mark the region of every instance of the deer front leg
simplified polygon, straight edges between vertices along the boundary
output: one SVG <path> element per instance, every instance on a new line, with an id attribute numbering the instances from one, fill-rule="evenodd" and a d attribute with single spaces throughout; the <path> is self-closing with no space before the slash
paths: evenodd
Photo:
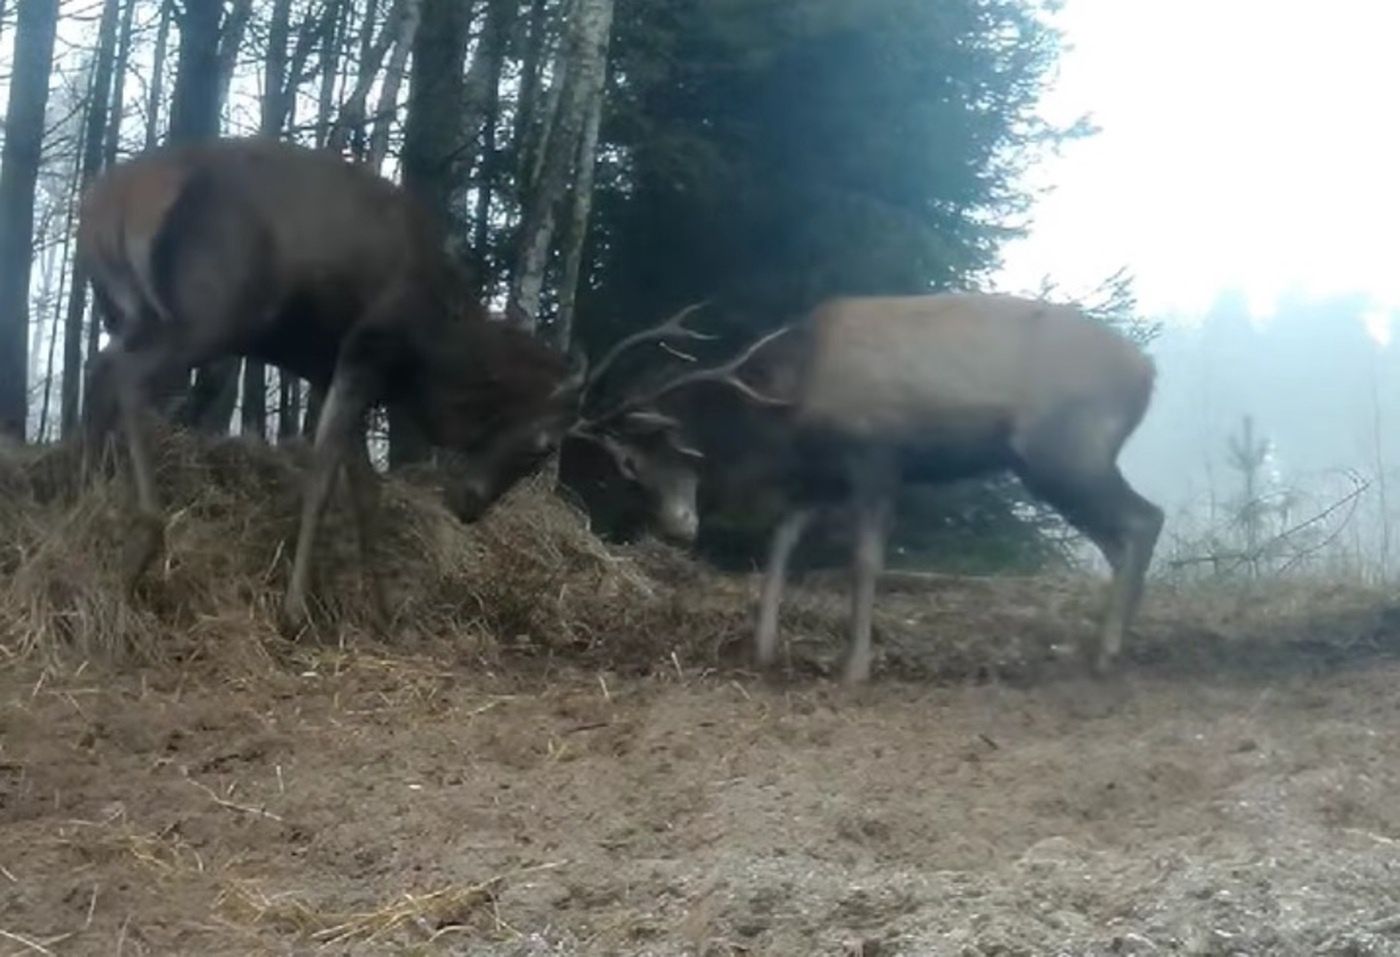
<path id="1" fill-rule="evenodd" d="M 813 508 L 803 507 L 791 512 L 782 519 L 772 537 L 760 598 L 755 639 L 757 664 L 761 667 L 769 667 L 776 657 L 779 609 L 791 554 L 813 517 Z"/>
<path id="2" fill-rule="evenodd" d="M 388 625 L 388 613 L 382 582 L 375 564 L 375 555 L 379 533 L 380 483 L 369 457 L 362 428 L 351 439 L 349 452 L 346 462 L 346 471 L 357 528 L 362 576 L 369 595 L 374 627 L 382 632 Z"/>
<path id="3" fill-rule="evenodd" d="M 300 631 L 309 619 L 308 598 L 312 552 L 316 533 L 330 496 L 338 468 L 347 458 L 347 454 L 373 394 L 371 382 L 364 373 L 339 369 L 326 396 L 316 433 L 310 472 L 306 481 L 292 570 L 283 606 L 283 629 L 289 633 Z"/>

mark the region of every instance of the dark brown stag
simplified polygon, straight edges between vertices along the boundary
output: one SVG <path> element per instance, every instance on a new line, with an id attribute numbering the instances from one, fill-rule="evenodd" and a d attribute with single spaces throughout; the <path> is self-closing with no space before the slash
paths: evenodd
<path id="1" fill-rule="evenodd" d="M 551 454 L 577 416 L 583 377 L 562 355 L 506 324 L 492 321 L 466 295 L 429 220 L 400 188 L 331 154 L 263 139 L 231 139 L 150 152 L 110 170 L 83 197 L 78 251 L 88 271 L 111 341 L 93 361 L 86 433 L 89 451 L 119 417 L 129 445 L 142 526 L 125 569 L 133 583 L 161 547 L 163 525 L 140 417 L 153 396 L 186 380 L 192 367 L 226 355 L 248 356 L 271 363 L 325 390 L 285 604 L 288 625 L 304 624 L 314 537 L 340 465 L 345 465 L 367 569 L 378 488 L 364 443 L 364 414 L 376 403 L 395 403 L 414 418 L 433 444 L 461 454 L 447 500 L 463 521 L 474 521 L 508 488 Z"/>
<path id="2" fill-rule="evenodd" d="M 818 510 L 839 503 L 854 510 L 853 599 L 846 681 L 859 682 L 869 677 L 873 604 L 894 497 L 901 482 L 938 482 L 1009 469 L 1097 545 L 1114 570 L 1094 667 L 1103 671 L 1116 659 L 1139 600 L 1163 518 L 1161 510 L 1131 489 L 1117 466 L 1118 453 L 1148 408 L 1155 376 L 1151 361 L 1126 338 L 1072 308 L 1002 295 L 940 294 L 927 296 L 851 298 L 829 301 L 795 324 L 771 333 L 722 366 L 694 370 L 579 423 L 574 432 L 598 434 L 623 469 L 651 494 L 661 531 L 678 538 L 693 538 L 697 471 L 702 451 L 726 467 L 740 462 L 780 485 L 790 506 L 772 536 L 756 626 L 756 657 L 765 666 L 775 658 L 779 606 L 790 554 Z M 748 415 L 749 429 L 727 420 L 717 428 L 693 410 L 672 418 L 657 404 L 680 389 L 702 382 L 725 382 L 762 404 Z M 669 440 L 635 441 L 600 435 L 629 417 L 640 417 Z M 649 333 L 655 337 L 695 334 L 675 321 Z"/>

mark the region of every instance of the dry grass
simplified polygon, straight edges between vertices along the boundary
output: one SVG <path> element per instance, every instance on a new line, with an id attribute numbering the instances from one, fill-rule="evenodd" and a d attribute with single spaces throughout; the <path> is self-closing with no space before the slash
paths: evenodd
<path id="1" fill-rule="evenodd" d="M 351 518 L 342 494 L 332 503 L 317 550 L 317 630 L 294 645 L 281 638 L 275 624 L 290 561 L 304 455 L 235 439 L 208 441 L 170 431 L 160 436 L 158 478 L 167 518 L 165 553 L 129 601 L 119 587 L 122 547 L 130 528 L 126 476 L 101 480 L 78 495 L 76 452 L 66 447 L 0 447 L 0 655 L 16 660 L 64 664 L 100 660 L 216 665 L 221 674 L 262 673 L 275 661 L 291 666 L 348 648 L 367 659 L 404 663 L 408 651 L 427 652 L 432 660 L 495 661 L 503 653 L 630 671 L 692 669 L 745 660 L 755 586 L 751 579 L 717 575 L 658 543 L 612 549 L 590 532 L 585 516 L 549 491 L 542 478 L 523 483 L 477 525 L 465 527 L 445 510 L 429 479 L 384 482 L 382 538 L 373 571 L 383 580 L 393 618 L 385 635 L 374 634 Z M 882 671 L 942 680 L 1036 675 L 1094 632 L 1101 584 L 1077 577 L 983 579 L 888 575 L 877 610 L 877 638 L 887 654 Z M 1213 665 L 1235 649 L 1272 654 L 1282 645 L 1373 651 L 1400 632 L 1385 595 L 1336 583 L 1291 583 L 1253 588 L 1152 585 L 1131 653 L 1138 661 Z M 789 660 L 801 670 L 828 671 L 841 649 L 848 610 L 845 588 L 828 573 L 791 590 L 782 623 Z"/>
<path id="2" fill-rule="evenodd" d="M 202 441 L 180 432 L 167 432 L 157 441 L 158 479 L 166 518 L 164 552 L 129 602 L 121 589 L 122 547 L 130 529 L 128 484 L 123 473 L 76 494 L 77 453 L 67 446 L 0 449 L 0 652 L 14 659 L 178 661 L 217 659 L 221 665 L 255 666 L 289 651 L 277 629 L 277 615 L 290 564 L 304 456 L 237 439 Z M 373 570 L 385 585 L 392 617 L 385 635 L 370 635 L 371 609 L 347 502 L 339 493 L 328 513 L 316 550 L 317 645 L 366 647 L 378 637 L 398 648 L 450 642 L 454 654 L 477 657 L 505 648 L 535 654 L 609 654 L 637 650 L 631 639 L 665 632 L 678 621 L 674 590 L 654 582 L 635 558 L 611 551 L 589 530 L 583 515 L 547 490 L 542 480 L 523 483 L 476 526 L 465 527 L 446 511 L 430 483 L 390 480 L 383 485 L 382 532 Z"/>

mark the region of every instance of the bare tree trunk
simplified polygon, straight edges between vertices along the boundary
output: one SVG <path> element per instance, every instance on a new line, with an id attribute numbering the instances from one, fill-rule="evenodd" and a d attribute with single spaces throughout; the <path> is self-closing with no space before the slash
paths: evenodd
<path id="1" fill-rule="evenodd" d="M 468 79 L 468 123 L 463 127 L 464 135 L 480 128 L 480 159 L 472 242 L 472 292 L 479 299 L 485 298 L 487 291 L 493 284 L 491 258 L 488 247 L 491 198 L 497 167 L 496 129 L 499 119 L 500 87 L 507 45 L 517 14 L 518 0 L 490 0 L 481 42 Z M 475 112 L 479 101 L 479 119 Z"/>
<path id="2" fill-rule="evenodd" d="M 579 146 L 586 122 L 592 90 L 600 86 L 599 73 L 604 72 L 613 14 L 613 0 L 576 0 L 568 38 L 559 58 L 561 69 L 556 71 L 555 85 L 558 90 L 557 114 L 541 143 L 537 175 L 533 178 L 522 224 L 511 297 L 514 310 L 533 330 L 538 321 L 538 312 L 555 224 L 555 209 L 566 188 L 570 167 L 579 153 Z"/>
<path id="3" fill-rule="evenodd" d="M 398 95 L 405 72 L 408 57 L 419 29 L 421 17 L 422 0 L 403 0 L 404 8 L 381 88 L 365 161 L 371 169 L 378 171 L 387 155 L 390 130 L 397 111 Z"/>
<path id="4" fill-rule="evenodd" d="M 327 22 L 324 29 L 320 63 L 320 80 L 315 137 L 316 147 L 325 147 L 329 144 L 332 127 L 332 118 L 335 102 L 335 87 L 339 65 L 339 55 L 343 37 L 345 20 L 347 16 L 348 0 L 331 0 L 326 9 Z"/>
<path id="5" fill-rule="evenodd" d="M 377 37 L 368 48 L 357 65 L 358 71 L 355 84 L 346 100 L 342 105 L 329 137 L 328 147 L 337 152 L 344 152 L 350 141 L 352 133 L 358 131 L 362 134 L 366 119 L 367 99 L 385 57 L 399 33 L 401 23 L 407 14 L 406 5 L 419 0 L 395 0 Z M 372 26 L 367 23 L 363 29 L 370 30 Z"/>
<path id="6" fill-rule="evenodd" d="M 287 63 L 290 26 L 291 0 L 274 0 L 269 23 L 266 56 L 264 67 L 264 89 L 259 130 L 264 136 L 280 136 L 287 109 L 285 101 L 291 93 L 287 88 Z M 267 372 L 265 364 L 253 359 L 246 359 L 243 364 L 241 430 L 243 434 L 266 439 L 266 420 Z"/>
<path id="7" fill-rule="evenodd" d="M 525 187 L 526 173 L 534 167 L 527 154 L 531 137 L 528 132 L 535 126 L 542 67 L 547 37 L 546 0 L 531 0 L 531 11 L 527 22 L 528 30 L 524 42 L 524 52 L 522 58 L 520 88 L 516 104 L 514 128 L 511 149 L 522 201 L 527 192 Z"/>
<path id="8" fill-rule="evenodd" d="M 173 0 L 161 0 L 160 15 L 153 57 L 152 76 L 147 96 L 146 113 L 145 147 L 148 151 L 156 146 L 159 136 L 159 116 L 163 98 L 164 75 L 167 55 L 170 25 L 173 14 Z"/>
<path id="9" fill-rule="evenodd" d="M 580 138 L 570 216 L 566 225 L 564 241 L 564 269 L 559 291 L 559 311 L 554 331 L 554 340 L 557 347 L 566 352 L 572 341 L 574 319 L 592 203 L 597 144 L 601 120 L 606 74 L 606 63 L 604 58 L 584 80 L 588 85 L 585 123 Z"/>
<path id="10" fill-rule="evenodd" d="M 44 126 L 58 15 L 58 0 L 19 0 L 3 151 L 0 155 L 0 431 L 22 441 L 27 433 L 29 289 L 33 258 L 35 190 L 42 153 Z"/>
<path id="11" fill-rule="evenodd" d="M 465 129 L 463 111 L 465 98 L 463 74 L 471 15 L 470 5 L 459 0 L 425 0 L 422 10 L 422 28 L 415 39 L 402 157 L 403 183 L 450 232 L 452 191 L 460 182 L 464 165 L 459 145 L 469 132 Z"/>
<path id="12" fill-rule="evenodd" d="M 8 12 L 8 5 L 7 0 L 0 0 L 0 39 L 3 39 L 4 29 L 4 19 Z"/>
<path id="13" fill-rule="evenodd" d="M 118 0 L 105 0 L 99 28 L 98 45 L 93 67 L 82 137 L 80 177 L 80 189 L 85 189 L 99 171 L 103 154 L 111 83 L 118 10 Z M 80 389 L 83 365 L 83 321 L 86 310 L 87 274 L 81 263 L 75 263 L 72 273 L 64 331 L 63 367 L 60 420 L 61 434 L 66 438 L 73 435 L 78 424 Z"/>
<path id="14" fill-rule="evenodd" d="M 103 153 L 103 167 L 115 164 L 120 144 L 120 137 L 124 114 L 126 76 L 128 71 L 132 37 L 134 11 L 137 5 L 136 0 L 126 0 L 122 15 L 112 80 L 112 92 L 108 112 L 108 122 Z"/>
<path id="15" fill-rule="evenodd" d="M 183 11 L 178 17 L 180 40 L 173 94 L 168 139 L 172 142 L 187 142 L 213 138 L 218 135 L 220 114 L 220 27 L 222 8 L 221 0 L 185 0 Z"/>
<path id="16" fill-rule="evenodd" d="M 218 69 L 219 85 L 218 102 L 221 109 L 227 98 L 233 73 L 236 68 L 238 54 L 241 48 L 251 12 L 252 0 L 233 0 L 233 4 L 221 28 L 218 57 Z"/>
<path id="17" fill-rule="evenodd" d="M 460 144 L 468 134 L 462 122 L 464 95 L 463 69 L 472 14 L 471 5 L 461 0 L 424 0 L 421 11 L 423 24 L 414 42 L 408 111 L 405 121 L 402 159 L 404 184 L 439 222 L 449 236 L 455 231 L 452 213 L 454 191 L 460 187 L 464 165 Z M 394 467 L 427 458 L 430 445 L 411 418 L 393 406 L 389 410 L 389 463 Z"/>

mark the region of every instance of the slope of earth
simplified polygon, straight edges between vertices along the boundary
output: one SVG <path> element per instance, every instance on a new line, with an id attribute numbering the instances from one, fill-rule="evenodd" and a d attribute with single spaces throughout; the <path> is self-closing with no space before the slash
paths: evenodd
<path id="1" fill-rule="evenodd" d="M 17 667 L 0 673 L 0 954 L 701 954 L 1400 954 L 1400 664 L 1376 661 L 1318 672 L 1183 679 L 1134 671 L 1103 684 L 1062 678 L 1024 689 L 995 684 L 938 688 L 886 680 L 853 694 L 807 678 L 786 685 L 683 672 L 639 678 L 573 670 L 527 678 L 446 670 L 428 660 L 320 653 L 257 678 L 198 679 L 167 670 L 54 678 Z"/>

